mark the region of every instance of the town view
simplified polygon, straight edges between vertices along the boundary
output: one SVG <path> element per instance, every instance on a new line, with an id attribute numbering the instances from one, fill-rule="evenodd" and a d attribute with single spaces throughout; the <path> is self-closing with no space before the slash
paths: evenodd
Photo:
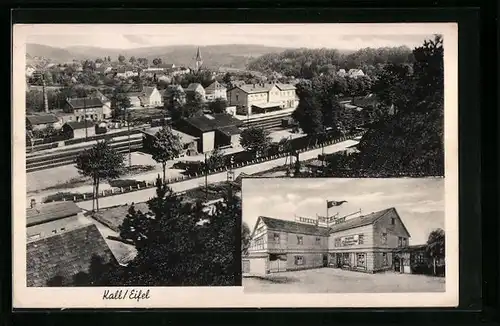
<path id="1" fill-rule="evenodd" d="M 259 177 L 292 178 L 347 177 L 411 177 L 444 176 L 443 117 L 444 113 L 443 40 L 439 35 L 421 35 L 416 43 L 374 47 L 360 43 L 348 48 L 301 46 L 279 47 L 263 40 L 263 44 L 168 44 L 122 48 L 64 43 L 55 35 L 51 43 L 33 36 L 26 47 L 26 169 L 27 285 L 36 287 L 125 285 L 150 286 L 240 286 L 242 282 L 242 255 L 247 252 L 250 235 L 249 227 L 242 222 L 242 184 L 245 179 Z M 134 36 L 144 42 L 149 36 Z"/>

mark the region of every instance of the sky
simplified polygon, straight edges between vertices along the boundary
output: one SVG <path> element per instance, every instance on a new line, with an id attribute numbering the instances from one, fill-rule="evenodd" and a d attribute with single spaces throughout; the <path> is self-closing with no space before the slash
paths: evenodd
<path id="1" fill-rule="evenodd" d="M 294 221 L 296 216 L 315 218 L 317 214 L 325 217 L 326 211 L 326 200 L 348 201 L 338 207 L 334 207 L 329 210 L 329 217 L 337 213 L 342 216 L 359 211 L 364 215 L 392 207 L 396 209 L 411 236 L 410 245 L 425 243 L 430 232 L 438 227 L 444 229 L 445 214 L 444 195 L 444 178 L 436 178 L 414 179 L 409 178 L 389 179 L 351 179 L 317 178 L 298 179 L 284 178 L 252 179 L 244 179 L 242 191 L 243 209 L 243 221 L 253 230 L 258 217 L 265 216 Z"/>
<path id="2" fill-rule="evenodd" d="M 401 26 L 389 28 L 381 24 L 366 26 L 368 24 L 354 24 L 365 26 L 360 28 L 348 27 L 344 24 L 202 24 L 184 24 L 151 26 L 129 25 L 118 28 L 114 25 L 79 25 L 75 24 L 62 27 L 52 25 L 38 26 L 32 30 L 27 38 L 27 42 L 57 47 L 84 46 L 93 46 L 118 49 L 130 49 L 144 47 L 174 45 L 197 45 L 201 46 L 223 44 L 255 44 L 282 47 L 332 48 L 350 50 L 356 50 L 361 48 L 370 47 L 400 46 L 405 45 L 413 48 L 422 44 L 425 39 L 431 38 L 434 33 L 430 28 L 417 29 Z"/>

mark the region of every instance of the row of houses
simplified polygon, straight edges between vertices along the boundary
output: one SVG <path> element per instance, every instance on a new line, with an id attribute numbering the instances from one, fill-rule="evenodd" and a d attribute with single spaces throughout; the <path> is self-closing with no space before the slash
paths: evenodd
<path id="1" fill-rule="evenodd" d="M 260 216 L 255 224 L 252 234 L 247 256 L 243 258 L 243 272 L 255 275 L 312 268 L 329 267 L 371 273 L 391 270 L 402 273 L 411 273 L 412 263 L 421 262 L 424 256 L 423 246 L 413 247 L 409 245 L 410 234 L 401 219 L 395 208 L 391 208 L 348 219 L 340 219 L 332 225 L 321 226 L 317 223 L 304 222 L 302 218 L 296 221 Z"/>

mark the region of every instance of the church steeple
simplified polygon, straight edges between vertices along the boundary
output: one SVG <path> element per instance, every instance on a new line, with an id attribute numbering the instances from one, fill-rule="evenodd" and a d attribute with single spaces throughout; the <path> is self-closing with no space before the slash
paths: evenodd
<path id="1" fill-rule="evenodd" d="M 200 70 L 201 66 L 202 66 L 203 62 L 201 55 L 200 48 L 198 47 L 195 60 L 196 60 L 195 64 L 195 68 L 197 71 Z"/>

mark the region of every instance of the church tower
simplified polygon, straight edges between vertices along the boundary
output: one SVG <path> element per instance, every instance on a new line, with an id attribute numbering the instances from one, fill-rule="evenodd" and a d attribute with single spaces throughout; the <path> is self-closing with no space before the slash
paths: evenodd
<path id="1" fill-rule="evenodd" d="M 203 63 L 203 61 L 201 55 L 200 48 L 198 47 L 195 60 L 195 70 L 198 71 L 200 70 Z"/>

